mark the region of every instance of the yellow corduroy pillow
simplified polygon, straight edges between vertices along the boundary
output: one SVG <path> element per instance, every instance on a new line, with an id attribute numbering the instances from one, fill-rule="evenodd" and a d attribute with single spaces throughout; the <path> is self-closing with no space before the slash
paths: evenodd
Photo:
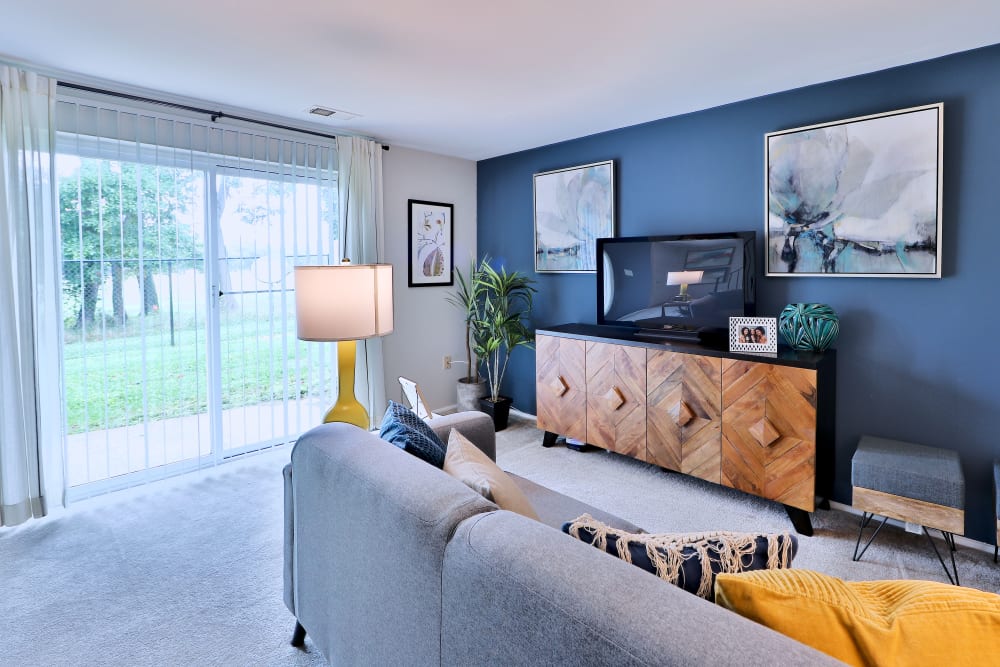
<path id="1" fill-rule="evenodd" d="M 905 580 L 850 582 L 811 571 L 792 569 L 720 574 L 715 581 L 716 603 L 852 665 L 967 665 L 996 664 L 1000 659 L 1000 595 L 934 582 Z"/>

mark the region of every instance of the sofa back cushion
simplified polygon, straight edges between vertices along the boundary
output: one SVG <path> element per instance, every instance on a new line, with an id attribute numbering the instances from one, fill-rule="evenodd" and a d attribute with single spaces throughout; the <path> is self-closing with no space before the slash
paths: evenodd
<path id="1" fill-rule="evenodd" d="M 516 664 L 563 665 L 782 665 L 831 665 L 839 663 L 810 648 L 742 618 L 545 525 L 503 510 L 475 516 L 461 523 L 446 549 L 444 565 L 442 639 L 442 664 L 467 666 Z"/>

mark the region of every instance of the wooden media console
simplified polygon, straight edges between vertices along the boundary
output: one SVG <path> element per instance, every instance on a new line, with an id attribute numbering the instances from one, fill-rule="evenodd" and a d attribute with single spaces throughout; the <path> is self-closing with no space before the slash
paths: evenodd
<path id="1" fill-rule="evenodd" d="M 536 331 L 536 411 L 539 428 L 546 432 L 543 444 L 550 447 L 560 434 L 601 448 L 782 503 L 799 534 L 812 535 L 810 512 L 815 510 L 818 497 L 825 507 L 831 494 L 834 457 L 835 352 L 811 353 L 782 348 L 773 356 L 734 353 L 697 343 L 641 340 L 634 329 L 580 324 L 570 324 Z"/>

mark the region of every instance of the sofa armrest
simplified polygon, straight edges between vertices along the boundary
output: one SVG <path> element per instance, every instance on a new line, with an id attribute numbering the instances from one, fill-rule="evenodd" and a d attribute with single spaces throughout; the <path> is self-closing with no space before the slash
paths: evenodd
<path id="1" fill-rule="evenodd" d="M 446 445 L 452 429 L 456 429 L 494 461 L 496 460 L 495 432 L 492 418 L 487 414 L 476 411 L 467 411 L 438 416 L 428 420 L 428 424 Z"/>
<path id="2" fill-rule="evenodd" d="M 292 601 L 296 618 L 330 665 L 439 665 L 442 569 L 445 548 L 458 523 L 475 514 L 495 510 L 497 506 L 451 476 L 365 430 L 346 423 L 328 423 L 313 428 L 299 438 L 291 453 L 291 495 L 285 497 L 291 522 L 285 537 L 291 540 L 292 577 L 286 599 Z"/>

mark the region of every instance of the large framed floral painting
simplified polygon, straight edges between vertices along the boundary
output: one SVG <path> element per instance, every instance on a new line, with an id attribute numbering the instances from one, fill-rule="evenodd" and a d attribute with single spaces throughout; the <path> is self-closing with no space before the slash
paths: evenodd
<path id="1" fill-rule="evenodd" d="M 766 209 L 766 276 L 892 277 L 941 278 L 942 221 L 942 148 L 943 104 L 939 103 L 771 133 L 765 135 Z"/>
<path id="2" fill-rule="evenodd" d="M 409 241 L 409 260 L 408 287 L 440 286 L 449 286 L 453 284 L 453 264 L 454 256 L 453 245 L 454 225 L 452 204 L 408 199 Z"/>
<path id="3" fill-rule="evenodd" d="M 535 268 L 536 272 L 596 272 L 596 239 L 614 237 L 614 165 L 612 160 L 534 174 Z"/>

